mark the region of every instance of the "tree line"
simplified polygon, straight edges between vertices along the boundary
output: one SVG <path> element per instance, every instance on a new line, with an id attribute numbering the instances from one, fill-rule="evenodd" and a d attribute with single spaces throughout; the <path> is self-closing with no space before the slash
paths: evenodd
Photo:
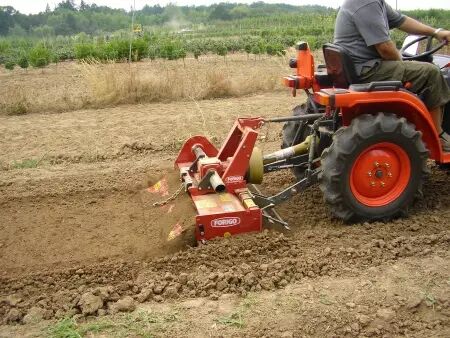
<path id="1" fill-rule="evenodd" d="M 134 32 L 132 32 L 130 13 L 124 10 L 85 4 L 83 0 L 77 6 L 73 0 L 61 1 L 53 10 L 48 7 L 44 12 L 33 15 L 24 15 L 16 11 L 11 7 L 0 7 L 0 34 L 7 32 L 4 37 L 0 37 L 0 63 L 9 69 L 19 66 L 26 69 L 29 65 L 36 67 L 44 67 L 50 63 L 72 60 L 125 61 L 131 57 L 131 61 L 138 61 L 143 58 L 176 60 L 191 56 L 198 58 L 206 54 L 216 54 L 225 58 L 230 53 L 241 52 L 256 58 L 260 54 L 275 55 L 283 55 L 286 49 L 300 40 L 308 41 L 312 49 L 321 48 L 324 43 L 332 41 L 337 10 L 319 6 L 294 6 L 279 4 L 273 5 L 260 2 L 249 5 L 223 3 L 209 6 L 146 6 L 136 13 Z M 450 10 L 429 10 L 427 11 L 411 11 L 406 14 L 437 27 L 446 27 L 450 19 Z M 400 46 L 405 35 L 396 30 L 393 34 L 394 41 Z M 9 13 L 7 20 L 3 20 L 5 13 Z"/>

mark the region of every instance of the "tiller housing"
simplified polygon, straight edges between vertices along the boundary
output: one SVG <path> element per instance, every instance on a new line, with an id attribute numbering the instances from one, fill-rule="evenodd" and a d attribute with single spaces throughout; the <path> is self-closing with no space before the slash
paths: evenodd
<path id="1" fill-rule="evenodd" d="M 262 215 L 261 210 L 255 203 L 247 186 L 246 175 L 250 158 L 256 142 L 258 133 L 256 130 L 262 125 L 263 120 L 259 118 L 253 119 L 238 119 L 235 123 L 225 142 L 218 151 L 204 136 L 194 136 L 185 142 L 175 163 L 180 171 L 181 179 L 193 200 L 197 211 L 196 222 L 196 240 L 206 240 L 214 237 L 231 235 L 243 232 L 260 231 L 262 226 Z"/>

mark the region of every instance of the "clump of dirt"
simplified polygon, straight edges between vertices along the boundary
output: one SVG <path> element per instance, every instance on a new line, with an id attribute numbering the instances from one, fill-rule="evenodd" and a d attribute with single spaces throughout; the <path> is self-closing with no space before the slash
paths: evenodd
<path id="1" fill-rule="evenodd" d="M 19 278 L 1 278 L 0 294 L 6 295 L 0 306 L 0 315 L 4 322 L 20 321 L 34 307 L 40 307 L 47 318 L 70 316 L 79 313 L 87 315 L 114 312 L 120 299 L 127 296 L 132 297 L 137 303 L 149 300 L 160 302 L 166 299 L 193 297 L 208 297 L 215 300 L 223 293 L 237 293 L 244 296 L 251 291 L 280 289 L 295 281 L 322 276 L 333 277 L 358 273 L 360 269 L 377 266 L 387 262 L 394 262 L 403 257 L 426 255 L 447 250 L 450 240 L 448 232 L 444 231 L 431 235 L 404 236 L 388 240 L 373 240 L 356 243 L 343 247 L 338 243 L 333 245 L 328 233 L 312 235 L 308 233 L 291 238 L 277 232 L 266 231 L 262 233 L 239 236 L 233 238 L 211 241 L 206 245 L 186 250 L 157 259 L 92 266 L 82 266 L 69 269 L 56 273 L 40 273 Z"/>

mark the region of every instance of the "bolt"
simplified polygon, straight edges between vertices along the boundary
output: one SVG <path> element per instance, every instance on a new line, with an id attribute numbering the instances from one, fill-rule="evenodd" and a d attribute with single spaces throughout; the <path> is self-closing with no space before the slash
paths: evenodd
<path id="1" fill-rule="evenodd" d="M 374 162 L 374 166 L 377 167 L 381 166 L 380 165 L 378 162 Z"/>
<path id="2" fill-rule="evenodd" d="M 390 165 L 387 163 L 384 164 L 386 168 L 390 168 Z"/>
<path id="3" fill-rule="evenodd" d="M 390 172 L 388 172 L 387 175 L 388 177 L 392 177 L 392 173 Z"/>
<path id="4" fill-rule="evenodd" d="M 385 185 L 385 183 L 384 182 L 380 182 L 381 187 L 384 187 Z"/>
<path id="5" fill-rule="evenodd" d="M 367 173 L 370 178 L 372 176 L 372 172 L 368 171 L 370 172 Z"/>
<path id="6" fill-rule="evenodd" d="M 369 184 L 373 187 L 375 186 L 375 182 L 373 181 Z"/>

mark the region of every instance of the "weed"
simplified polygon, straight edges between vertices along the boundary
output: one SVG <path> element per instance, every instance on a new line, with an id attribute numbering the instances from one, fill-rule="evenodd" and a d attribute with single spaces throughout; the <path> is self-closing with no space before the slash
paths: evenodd
<path id="1" fill-rule="evenodd" d="M 101 321 L 96 321 L 91 323 L 87 323 L 83 325 L 79 328 L 79 331 L 82 336 L 84 336 L 89 333 L 100 333 L 105 331 L 106 330 L 111 329 L 115 327 L 114 323 L 113 323 L 109 321 L 103 321 L 99 320 Z"/>
<path id="2" fill-rule="evenodd" d="M 103 318 L 96 318 L 91 321 L 84 323 L 77 323 L 74 319 L 66 318 L 61 320 L 47 329 L 48 336 L 52 338 L 75 338 L 88 337 L 96 334 L 107 335 L 112 335 L 118 337 L 124 337 L 135 336 L 145 338 L 149 338 L 154 337 L 152 330 L 164 331 L 167 324 L 175 322 L 179 320 L 178 312 L 160 313 L 143 311 L 139 311 L 128 314 L 118 314 L 109 319 Z"/>
<path id="3" fill-rule="evenodd" d="M 433 310 L 436 303 L 437 302 L 433 294 L 426 292 L 425 295 L 425 300 L 428 306 L 429 306 L 433 307 Z"/>
<path id="4" fill-rule="evenodd" d="M 223 325 L 232 326 L 239 328 L 243 328 L 244 326 L 244 322 L 242 316 L 242 310 L 238 310 L 238 311 L 232 313 L 228 316 L 225 316 L 218 319 L 215 321 Z"/>
<path id="5" fill-rule="evenodd" d="M 25 160 L 18 161 L 14 161 L 12 165 L 10 166 L 14 169 L 26 169 L 35 168 L 39 165 L 40 161 L 41 160 L 33 159 L 23 159 Z"/>
<path id="6" fill-rule="evenodd" d="M 232 326 L 238 328 L 242 328 L 245 326 L 244 317 L 245 313 L 256 303 L 256 299 L 253 295 L 249 294 L 245 298 L 239 305 L 236 310 L 227 316 L 224 316 L 217 319 L 215 321 L 223 325 Z"/>
<path id="7" fill-rule="evenodd" d="M 82 336 L 78 330 L 77 327 L 77 323 L 71 318 L 64 318 L 56 323 L 55 325 L 48 327 L 47 332 L 49 337 L 54 338 L 81 338 Z"/>
<path id="8" fill-rule="evenodd" d="M 6 115 L 13 116 L 18 116 L 27 114 L 29 112 L 28 103 L 27 101 L 20 98 L 17 98 L 15 101 L 11 102 L 1 103 L 0 106 L 0 111 L 4 112 Z"/>
<path id="9" fill-rule="evenodd" d="M 330 305 L 334 304 L 334 302 L 328 298 L 328 296 L 324 294 L 321 294 L 319 300 L 319 302 L 325 305 Z"/>

